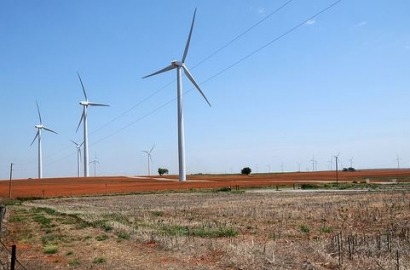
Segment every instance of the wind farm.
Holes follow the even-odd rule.
[[[11,1],[0,2],[0,33],[2,37],[0,69],[2,148],[0,159],[0,212],[1,229],[0,262],[14,261],[23,269],[371,269],[403,269],[410,264],[410,210],[410,115],[407,111],[409,100],[410,47],[408,29],[410,4],[406,2],[324,0],[310,1],[285,0],[261,2],[238,1],[234,4],[223,1],[160,1],[156,3],[124,0],[117,3],[85,1],[80,6],[73,1],[53,2],[42,5]]]

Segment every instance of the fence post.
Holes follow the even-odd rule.
[[[16,245],[12,245],[11,261],[11,265],[10,268],[11,270],[15,270],[16,254]]]

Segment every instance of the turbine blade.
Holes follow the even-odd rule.
[[[176,68],[176,66],[175,66],[171,64],[171,65],[168,66],[158,71],[143,77],[141,78],[143,79],[159,74],[165,72]]]
[[[74,142],[76,141],[71,140],[69,140],[77,146],[79,146],[78,143]]]
[[[80,147],[78,151],[79,153],[79,158],[81,162],[82,159],[81,148],[80,150]]]
[[[149,154],[152,152],[155,146],[154,144],[153,146],[149,152]]]
[[[96,103],[92,102],[89,102],[88,105],[91,106],[111,106],[107,104]]]
[[[83,112],[78,125],[76,131],[77,133],[78,131],[78,130],[84,118],[84,110]]]
[[[38,137],[39,135],[39,130],[38,130],[33,140],[30,145],[31,147],[32,145]]]
[[[42,120],[39,107],[37,100],[36,102],[37,110],[40,122],[40,126],[42,124]]]
[[[182,66],[184,70],[185,74],[188,78],[201,94],[208,104],[210,107],[211,105],[210,103],[202,91],[199,86],[196,82],[192,75],[186,67],[187,66],[183,65]]]
[[[87,102],[88,100],[87,96],[84,85],[79,73],[77,71],[77,74],[81,84],[84,96],[86,100]]]
[[[182,59],[182,63],[184,63],[187,56],[187,55],[189,48],[191,38],[194,25],[195,18],[197,9],[195,9],[193,17],[191,26],[188,38],[184,52]]]
[[[43,127],[44,130],[57,134],[58,134],[58,133],[46,127]]]
[[[151,161],[152,162],[153,161],[152,158],[151,154],[148,154],[149,158]]]

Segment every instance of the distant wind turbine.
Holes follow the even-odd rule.
[[[100,164],[99,161],[98,161],[96,156],[94,157],[96,158],[88,163],[93,164],[94,168],[94,176],[96,176],[96,170],[97,164]]]
[[[75,141],[71,140],[71,142],[72,142],[76,145],[77,151],[77,176],[80,177],[80,169],[81,153],[81,146],[83,145],[83,141],[81,144],[76,143]]]
[[[196,12],[196,8],[195,10],[188,38],[183,55],[181,61],[172,61],[170,65],[160,70],[149,75],[143,77],[143,79],[152,76],[175,69],[176,69],[177,73],[177,83],[178,123],[178,146],[179,168],[179,181],[186,181],[185,153],[184,125],[183,117],[182,94],[182,69],[186,76],[200,93],[207,102],[209,106],[212,106],[196,82],[186,66],[185,62],[189,48],[192,32],[193,30]]]
[[[38,178],[42,178],[42,139],[41,141],[42,135],[42,131],[43,129],[50,132],[57,134],[58,133],[48,128],[43,125],[39,107],[39,106],[36,100],[36,102],[37,110],[39,118],[40,123],[38,125],[34,125],[37,130],[36,134],[31,144],[32,145],[37,138],[38,142]]]
[[[349,159],[350,163],[350,168],[353,168],[353,161],[354,157],[353,157]]]
[[[91,102],[88,99],[85,89],[84,85],[80,76],[78,72],[77,74],[80,81],[85,99],[85,101],[80,101],[80,103],[79,104],[83,106],[83,112],[79,123],[77,127],[77,132],[81,124],[81,122],[83,122],[84,136],[83,144],[84,150],[83,149],[84,157],[84,177],[88,177],[89,175],[89,171],[88,150],[88,135],[87,116],[87,112],[88,106],[108,106],[110,105]]]
[[[315,165],[317,170],[317,161],[315,160],[315,156],[312,156],[314,157],[310,160],[312,163],[312,171],[315,171]]]
[[[397,158],[396,158],[398,169],[400,169],[400,160],[401,160],[399,155],[397,153]]]
[[[151,150],[147,151],[141,151],[147,154],[148,168],[148,176],[150,176],[150,161],[152,161],[152,158],[151,153],[153,150],[155,146],[156,145],[152,146]]]

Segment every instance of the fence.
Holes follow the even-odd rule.
[[[17,255],[16,257],[17,252],[16,245],[14,245],[10,248],[0,240],[0,270],[27,270],[17,259]],[[6,212],[6,207],[1,205],[0,206],[0,237],[2,234],[2,221]]]

